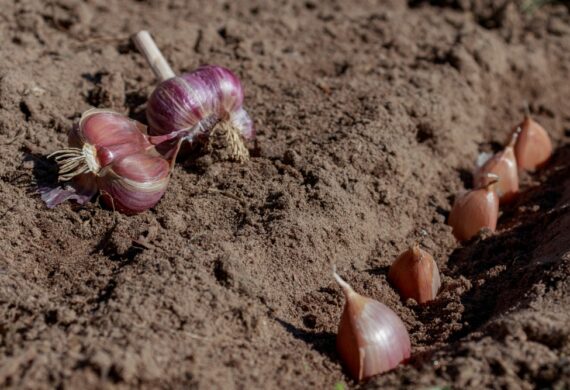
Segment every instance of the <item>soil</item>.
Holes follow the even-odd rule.
[[[517,1],[466,0],[446,1],[304,1],[64,0],[1,0],[0,15],[0,251],[0,388],[332,388],[336,386],[372,388],[570,388],[570,32],[569,8],[551,4],[528,14]],[[149,29],[176,72],[189,71],[204,63],[222,64],[239,74],[246,90],[246,104],[259,132],[249,163],[241,165],[227,160],[222,152],[211,150],[177,164],[167,194],[153,210],[129,218],[93,202],[83,207],[70,202],[48,210],[33,189],[38,182],[54,180],[58,169],[45,155],[66,145],[66,132],[89,107],[109,107],[144,121],[145,102],[157,81],[128,38],[139,29]],[[524,175],[521,197],[503,210],[496,234],[483,234],[465,245],[457,244],[445,222],[455,194],[470,185],[473,164],[480,151],[497,150],[523,114],[526,100],[535,119],[547,128],[556,148],[552,161],[539,173]],[[335,334],[345,298],[331,276],[331,262],[359,293],[381,300],[403,318],[412,339],[413,357],[407,364],[362,384],[354,383],[343,370],[335,350]],[[402,301],[386,280],[388,267],[400,252],[416,240],[434,256],[443,275],[443,288],[435,302],[425,306]]]

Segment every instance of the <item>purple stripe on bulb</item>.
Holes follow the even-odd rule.
[[[184,78],[191,76],[201,79],[208,88],[215,92],[218,100],[221,104],[219,105],[218,112],[219,115],[227,114],[239,108],[243,103],[243,90],[239,78],[232,72],[226,68],[210,65],[204,65],[193,72],[181,76]]]

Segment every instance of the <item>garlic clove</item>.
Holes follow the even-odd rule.
[[[458,195],[455,201],[448,220],[448,224],[452,227],[454,236],[460,241],[466,241],[478,234],[481,229],[486,228],[491,231],[495,231],[499,212],[499,199],[494,187],[498,180],[498,176],[493,174],[487,174],[486,181],[481,188],[465,192]]]
[[[530,171],[534,171],[544,165],[551,157],[553,149],[552,143],[546,130],[528,115],[526,115],[522,123],[513,130],[514,133],[519,126],[521,129],[520,134],[514,148],[517,162],[519,168]]]
[[[154,156],[147,153],[141,154],[130,155],[116,162],[113,166],[113,171],[118,175],[134,182],[146,182],[153,183],[163,179],[169,175],[170,165],[162,156]]]
[[[497,153],[478,169],[476,171],[474,175],[474,188],[482,187],[487,179],[487,174],[494,174],[498,176],[499,180],[494,187],[499,197],[500,203],[505,204],[511,202],[517,195],[519,191],[519,182],[517,162],[515,154],[514,147],[518,138],[519,133],[517,130],[511,137],[511,141],[502,151]]]
[[[412,298],[421,304],[434,300],[441,285],[440,273],[436,263],[431,255],[422,249],[416,244],[401,254],[392,264],[388,273],[388,279],[404,299]]]
[[[82,115],[77,132],[83,144],[93,145],[95,148],[93,157],[97,159],[97,163],[100,167],[104,167],[112,163],[115,159],[141,152],[150,147],[151,145],[146,134],[146,128],[141,124],[119,113],[110,110],[96,109],[88,111]]]
[[[337,350],[350,375],[359,381],[392,369],[410,357],[411,345],[408,333],[403,322],[392,310],[383,304],[373,299],[364,297],[358,294],[335,272],[333,275],[343,290],[346,300],[337,335]]]
[[[82,114],[79,124],[81,135],[83,141],[102,146],[132,142],[136,139],[136,143],[140,143],[144,141],[146,137],[146,130],[145,126],[136,121],[129,118],[124,115],[109,109],[91,109]]]
[[[135,214],[146,210],[156,205],[166,191],[170,175],[170,164],[163,158],[142,153],[128,156],[103,169],[97,177],[98,185],[104,201],[108,206],[126,214]]]

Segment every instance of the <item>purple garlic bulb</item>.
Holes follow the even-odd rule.
[[[164,135],[183,130],[191,131],[186,137],[190,140],[197,135],[209,133],[216,125],[222,122],[228,122],[230,126],[235,127],[241,136],[248,140],[254,139],[255,133],[253,124],[246,111],[242,108],[243,98],[243,90],[237,76],[228,69],[218,66],[207,65],[203,66],[192,72],[166,80],[159,84],[150,97],[147,106],[147,119],[152,132],[156,135]]]
[[[150,134],[168,139],[183,139],[190,142],[200,139],[207,139],[215,131],[221,132],[225,137],[232,157],[239,161],[246,161],[250,155],[243,141],[256,138],[253,123],[243,106],[244,93],[239,78],[230,70],[220,66],[210,65],[202,66],[194,71],[177,77],[147,31],[141,31],[132,38],[157,77],[161,81],[149,98],[146,111]]]

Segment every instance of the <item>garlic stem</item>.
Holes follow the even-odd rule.
[[[143,55],[156,76],[161,82],[175,77],[175,73],[169,65],[154,41],[148,31],[142,30],[133,36],[133,40],[138,49]]]
[[[333,276],[342,289],[346,297],[355,293],[351,286],[343,279],[338,275],[336,271],[336,267],[334,267],[333,270]]]

